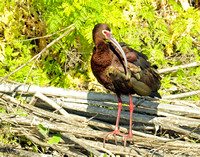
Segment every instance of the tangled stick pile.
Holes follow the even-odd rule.
[[[37,146],[39,153],[34,153],[31,146],[29,148],[17,145],[0,145],[1,151],[13,154],[20,153],[28,153],[33,152],[32,156],[38,156],[46,154],[50,156],[61,156],[65,155],[76,156],[87,156],[91,153],[97,156],[102,156],[106,153],[111,156],[119,155],[142,156],[149,154],[159,155],[163,156],[168,155],[198,155],[200,147],[198,141],[200,138],[199,130],[200,118],[200,106],[194,102],[189,102],[181,100],[159,100],[147,98],[141,98],[133,96],[133,101],[135,105],[133,117],[133,138],[128,140],[126,149],[123,148],[123,137],[117,137],[117,147],[115,144],[113,136],[109,136],[105,148],[103,148],[103,138],[107,131],[114,129],[115,119],[117,115],[116,95],[109,94],[95,93],[84,91],[68,90],[60,88],[50,87],[27,86],[12,84],[0,84],[1,99],[1,106],[6,107],[6,113],[0,113],[1,123],[8,123],[11,125],[10,129],[16,138],[25,137],[30,140],[32,144]],[[128,133],[129,113],[128,105],[124,104],[120,122],[121,126],[120,131],[124,133]],[[128,104],[128,96],[121,97]],[[59,140],[52,143],[50,139],[55,139],[56,136]],[[44,133],[41,128],[46,128],[49,133]],[[21,95],[22,101],[15,99]],[[21,113],[16,111],[23,111]]]

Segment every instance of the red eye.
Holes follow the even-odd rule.
[[[106,36],[108,33],[107,31],[103,31],[103,32]]]
[[[107,40],[111,34],[112,33],[106,30],[103,30],[103,33],[106,37]]]

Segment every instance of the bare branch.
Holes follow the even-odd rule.
[[[200,90],[196,90],[198,91],[195,91],[184,93],[179,94],[171,95],[162,96],[163,99],[177,99],[181,98],[188,97],[195,95],[199,95],[200,94]]]
[[[158,72],[160,74],[171,72],[176,71],[181,68],[184,68],[182,69],[186,68],[190,68],[200,66],[200,62],[196,62],[192,63],[184,65],[177,66],[169,68],[163,69],[159,69]]]
[[[99,157],[103,157],[104,154],[99,152],[96,150],[92,148],[81,140],[76,138],[74,135],[72,135],[65,133],[61,133],[62,136],[67,138],[73,141],[81,146],[87,150],[89,151],[87,152],[91,152],[95,155]]]
[[[39,92],[38,91],[35,95],[35,97],[37,97],[46,102],[61,113],[62,114],[67,117],[70,115],[62,108],[60,107],[62,106],[60,106],[50,99],[41,93]]]
[[[61,31],[58,31],[49,35],[38,37],[28,39],[15,41],[13,42],[5,43],[1,43],[2,45],[6,45],[14,43],[28,41],[40,39],[44,38],[48,38],[55,35],[56,34],[57,34],[68,29],[73,26],[75,25],[73,24],[71,25],[70,26],[60,30]]]
[[[0,144],[0,152],[3,152],[3,154],[0,153],[1,156],[6,156],[4,155],[8,156],[6,155],[10,156],[7,154],[12,154],[18,156],[34,157],[53,157],[53,155],[47,154],[38,153],[29,151],[22,150],[14,147],[12,145],[6,144],[7,145]]]

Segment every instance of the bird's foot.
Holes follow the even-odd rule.
[[[125,137],[124,142],[124,147],[125,149],[126,145],[127,138],[132,138],[132,134],[130,132],[129,134],[124,136]]]
[[[114,135],[115,139],[115,144],[117,144],[116,135],[117,135],[121,136],[125,138],[124,141],[124,147],[125,149],[126,145],[127,138],[131,138],[132,136],[132,134],[130,133],[127,135],[122,134],[119,130],[115,130],[111,132],[108,132],[106,136],[105,135],[104,140],[103,144],[105,148],[105,141],[108,136],[112,134]]]

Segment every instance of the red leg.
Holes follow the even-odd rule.
[[[118,97],[118,113],[116,123],[115,130],[119,130],[119,123],[120,115],[122,107],[122,101],[119,95],[117,95]]]
[[[126,147],[126,142],[128,137],[131,138],[132,136],[132,124],[133,110],[133,104],[130,92],[129,94],[129,98],[130,106],[129,104],[130,116],[130,120],[129,129],[129,133],[126,137],[125,135],[124,147]]]
[[[111,134],[113,134],[115,137],[117,133],[118,135],[123,136],[124,136],[119,130],[119,122],[120,116],[122,105],[122,101],[119,94],[118,96],[117,94],[118,100],[118,113],[116,121],[115,130],[111,132],[108,132],[106,136],[104,138],[104,142],[103,143],[105,147],[105,141],[107,137]]]
[[[105,147],[105,141],[107,137],[111,134],[115,135],[114,136],[118,135],[123,136],[125,137],[124,146],[125,148],[126,146],[126,142],[128,137],[130,137],[131,139],[132,135],[132,124],[133,108],[133,104],[131,96],[131,94],[129,94],[129,99],[130,103],[129,107],[130,111],[130,123],[129,130],[129,134],[127,135],[122,134],[119,130],[119,122],[122,105],[122,102],[120,96],[118,95],[117,94],[118,98],[118,113],[116,123],[115,130],[111,132],[107,132],[109,133],[104,137],[104,141],[103,143]]]

